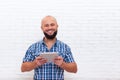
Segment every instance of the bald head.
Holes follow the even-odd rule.
[[[45,16],[41,21],[41,25],[42,27],[44,23],[50,20],[56,23],[57,25],[57,22],[55,18],[55,17],[48,15],[49,16]]]

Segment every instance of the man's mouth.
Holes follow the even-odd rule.
[[[52,30],[50,30],[46,32],[50,35],[51,35],[55,32]]]

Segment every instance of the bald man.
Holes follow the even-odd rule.
[[[72,73],[76,73],[77,71],[77,66],[72,55],[72,53],[70,47],[66,44],[59,40],[58,41],[56,37],[58,29],[58,25],[56,19],[52,16],[47,16],[43,18],[41,22],[41,28],[44,34],[45,35],[43,39],[31,45],[26,52],[25,57],[24,55],[23,62],[21,67],[21,71],[24,72],[34,70],[34,80],[64,80],[64,70],[65,70]],[[55,57],[53,61],[54,62],[50,62],[45,58],[39,55],[44,53],[47,52],[45,53],[50,52],[55,52],[60,56]]]

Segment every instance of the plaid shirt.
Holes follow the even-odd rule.
[[[26,52],[24,59],[23,57],[23,62],[31,62],[38,56],[42,53],[45,52],[58,52],[58,55],[63,57],[63,60],[68,63],[73,62],[74,62],[74,60],[69,46],[62,42],[58,40],[57,39],[55,43],[49,51],[47,47],[48,46],[46,46],[44,41],[43,40],[38,42],[37,42],[31,45]],[[34,80],[64,80],[64,70],[53,63],[51,62],[47,63],[46,63],[43,65],[34,69]]]

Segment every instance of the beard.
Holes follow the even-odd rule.
[[[55,38],[57,34],[57,30],[51,35],[50,35],[44,32],[44,34],[46,38],[51,40]]]

